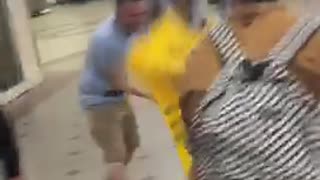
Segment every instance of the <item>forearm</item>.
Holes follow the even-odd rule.
[[[119,90],[126,92],[128,94],[133,95],[139,97],[145,98],[149,98],[149,96],[145,93],[142,92],[136,88],[131,86],[128,83],[124,82],[120,81],[122,80],[115,80],[115,83],[113,83],[113,88]]]
[[[144,93],[133,87],[129,87],[127,91],[128,93],[135,96],[149,99],[150,97],[145,93]]]

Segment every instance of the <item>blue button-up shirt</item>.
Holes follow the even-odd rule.
[[[80,81],[80,102],[82,107],[86,109],[96,106],[123,101],[125,100],[125,96],[108,97],[104,96],[107,90],[113,90],[111,84],[112,77],[107,77],[107,71],[117,71],[117,68],[124,66],[125,57],[129,41],[130,36],[121,29],[116,23],[114,18],[110,18],[99,27],[94,34],[90,42],[89,47],[86,58],[86,62]]]

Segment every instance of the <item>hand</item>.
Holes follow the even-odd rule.
[[[147,99],[151,101],[156,102],[156,101],[152,95],[147,93],[140,93],[143,95],[140,97]]]
[[[142,92],[139,90],[133,87],[131,87],[129,91],[129,93],[135,96],[143,98],[156,102],[154,98],[151,94]]]

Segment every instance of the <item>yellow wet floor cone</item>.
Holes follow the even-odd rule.
[[[139,80],[141,84],[151,92],[157,102],[174,139],[177,151],[186,175],[188,175],[192,162],[191,158],[186,149],[186,143],[187,135],[184,123],[181,117],[181,114],[179,106],[179,93],[172,81],[173,77],[184,75],[187,59],[194,47],[196,47],[203,37],[203,33],[194,31],[181,19],[179,17],[174,11],[168,10],[151,28],[150,33],[135,40],[128,56],[128,68],[130,73]]]

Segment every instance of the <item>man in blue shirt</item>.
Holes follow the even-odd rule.
[[[117,4],[115,16],[111,18],[100,26],[94,34],[91,40],[87,54],[87,59],[83,73],[80,82],[80,101],[82,106],[86,111],[91,127],[91,133],[98,146],[103,150],[105,160],[109,167],[107,180],[126,180],[125,173],[125,167],[130,160],[135,150],[139,145],[139,139],[136,122],[133,112],[128,102],[128,94],[131,94],[144,97],[144,95],[138,91],[128,86],[125,69],[125,61],[130,37],[144,26],[148,20],[149,9],[146,0],[116,0]]]

